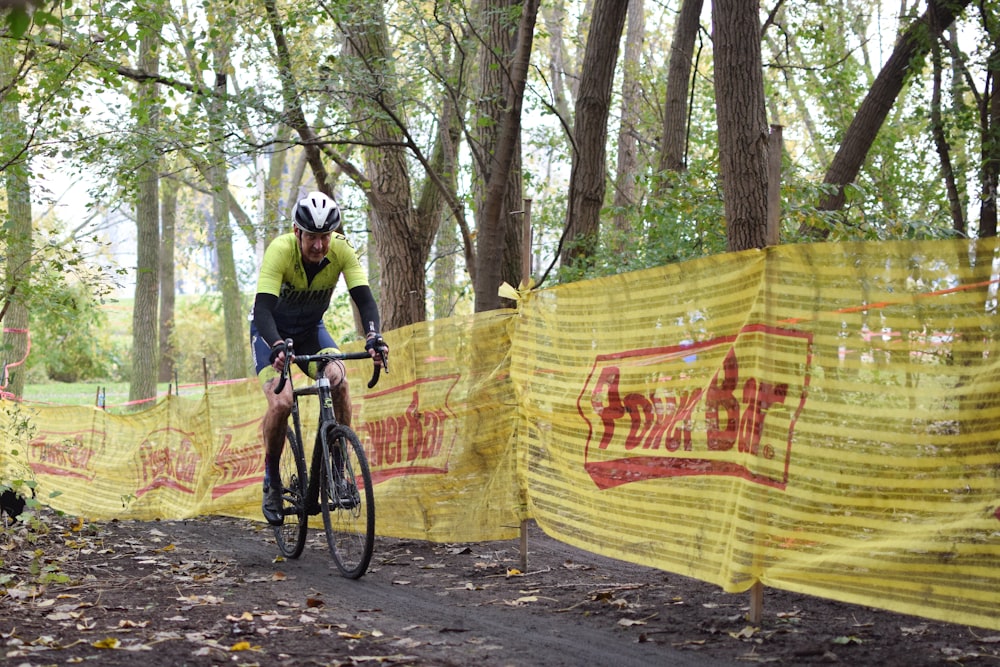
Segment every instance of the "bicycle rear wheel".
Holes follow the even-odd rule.
[[[375,506],[370,471],[364,450],[355,432],[344,424],[324,428],[320,485],[322,514],[328,544],[333,560],[343,576],[356,580],[365,574],[373,553],[375,529]]]
[[[287,441],[282,453],[279,464],[281,477],[284,519],[283,525],[273,526],[276,542],[282,554],[289,558],[298,558],[301,554],[305,544],[308,526],[308,516],[306,512],[306,491],[307,477],[304,451],[292,428],[287,429]]]

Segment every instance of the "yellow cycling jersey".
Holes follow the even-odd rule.
[[[257,283],[257,292],[278,296],[278,301],[273,311],[273,316],[279,330],[290,337],[312,329],[322,318],[329,305],[339,277],[343,274],[348,289],[368,284],[367,276],[355,250],[346,237],[335,232],[332,236],[329,248],[321,269],[310,281],[304,268],[300,249],[294,233],[287,233],[274,239],[265,250]]]

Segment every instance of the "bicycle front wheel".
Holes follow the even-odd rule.
[[[287,441],[283,449],[279,464],[281,477],[284,521],[281,526],[273,526],[276,542],[282,554],[289,558],[298,558],[302,553],[306,539],[308,527],[308,516],[306,512],[306,494],[307,476],[304,451],[292,428],[287,429]]]
[[[343,576],[357,580],[366,573],[373,552],[375,529],[375,505],[369,466],[362,446],[355,432],[345,425],[333,425],[323,428],[322,466],[320,473],[321,508],[327,540],[333,560]]]

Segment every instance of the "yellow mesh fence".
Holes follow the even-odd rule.
[[[994,240],[796,245],[729,255],[522,294],[518,309],[425,323],[390,332],[391,374],[367,392],[368,364],[349,363],[356,427],[372,462],[379,534],[441,541],[514,538],[520,520],[531,517],[550,535],[580,548],[709,581],[735,593],[755,583],[954,622],[1000,629],[1000,370],[997,346],[997,247]],[[114,416],[97,409],[7,404],[0,443],[1,462],[8,471],[22,465],[38,480],[41,501],[85,517],[180,517],[212,513],[260,519],[262,397],[256,380],[211,387],[203,401],[172,398],[136,415]],[[305,420],[310,431],[315,412],[306,403]]]
[[[759,580],[766,585],[956,622],[1000,628],[1000,378],[996,330],[996,243],[992,241],[799,245],[723,256],[532,293],[523,298],[513,344],[511,374],[519,395],[521,472],[527,481],[530,512],[546,532],[585,549],[695,577],[738,593]]]
[[[507,371],[510,311],[499,311],[468,318],[426,323],[391,333],[391,370],[372,391],[367,390],[371,363],[348,362],[355,426],[367,450],[376,491],[376,515],[379,534],[442,541],[471,541],[512,538],[517,535],[524,506],[515,477],[513,395]],[[1,415],[0,460],[9,477],[26,473],[37,480],[37,498],[56,509],[92,519],[129,518],[181,518],[205,514],[220,514],[260,520],[263,449],[260,428],[265,403],[256,379],[210,386],[204,400],[171,397],[142,412],[119,417],[96,408],[7,404]],[[317,415],[313,396],[301,399],[306,454],[311,453]],[[17,428],[27,419],[33,428]],[[298,375],[296,384],[309,381]]]

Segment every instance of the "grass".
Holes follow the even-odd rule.
[[[52,382],[47,383],[30,384],[25,387],[24,400],[56,405],[98,405],[98,394],[103,391],[105,407],[121,406],[129,401],[129,382],[96,382],[66,383]],[[157,387],[157,396],[161,397],[170,392],[191,398],[199,398],[204,392],[203,386],[182,386],[178,392],[171,383],[159,383]]]

